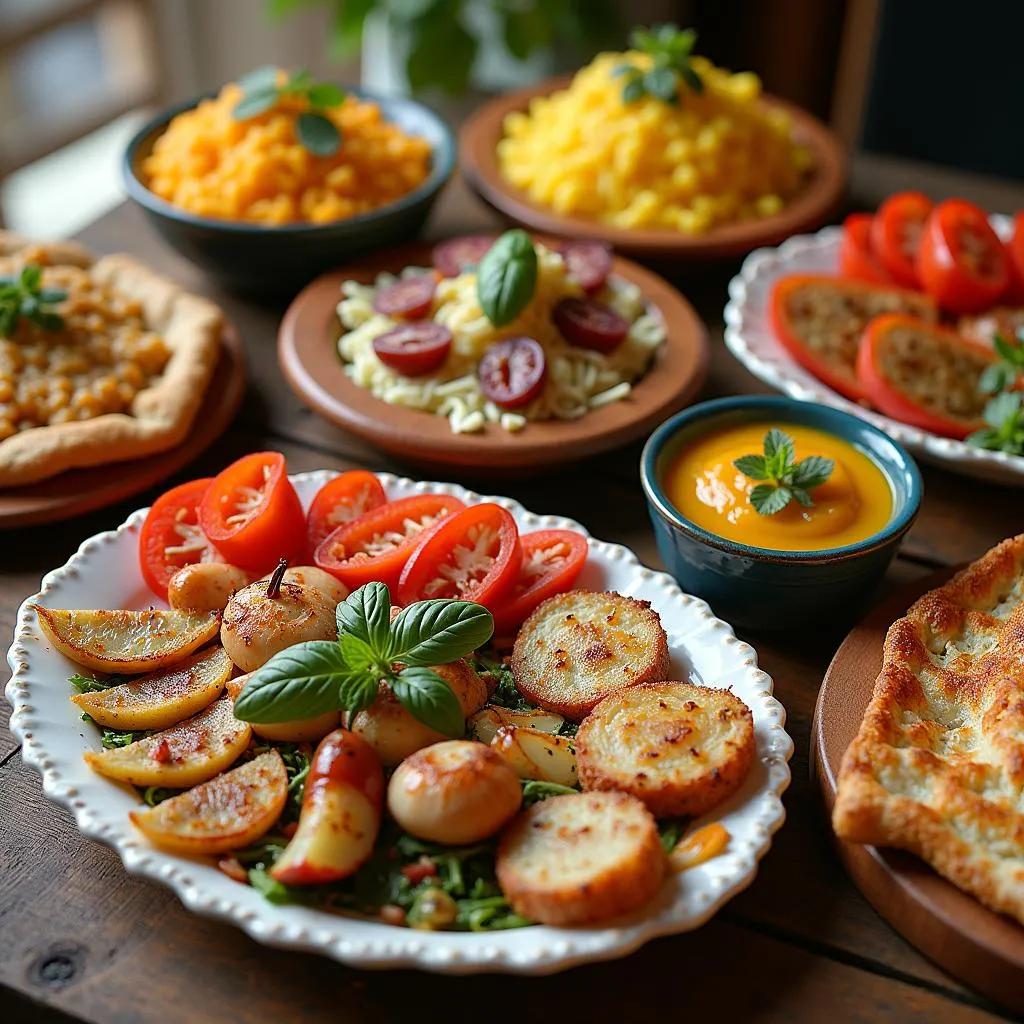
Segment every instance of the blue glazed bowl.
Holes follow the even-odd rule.
[[[855,616],[880,581],[921,505],[923,487],[919,471],[911,456],[883,432],[855,416],[821,405],[772,396],[740,396],[706,402],[682,411],[661,425],[649,438],[641,457],[641,478],[660,556],[665,566],[687,592],[705,599],[719,616],[740,627],[765,630],[786,629],[823,621],[844,622]],[[822,430],[853,444],[880,468],[889,481],[893,497],[893,513],[885,529],[857,543],[819,551],[791,552],[754,547],[718,537],[685,518],[669,501],[660,483],[679,449],[709,431],[754,422],[798,425]]]
[[[427,139],[433,151],[431,172],[421,185],[396,202],[367,213],[329,223],[268,226],[197,216],[174,206],[150,191],[139,176],[141,164],[173,117],[198,105],[201,96],[168,109],[140,129],[129,144],[123,160],[123,175],[129,196],[140,205],[161,236],[185,257],[228,286],[239,290],[292,294],[315,277],[367,251],[412,238],[420,231],[440,192],[453,173],[456,146],[452,132],[438,115],[423,105],[407,99],[381,97],[346,86],[348,92],[379,104],[384,117],[407,133]]]

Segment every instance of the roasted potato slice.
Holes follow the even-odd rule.
[[[205,649],[168,668],[104,690],[74,695],[71,700],[101,726],[121,730],[141,730],[164,729],[202,710],[219,697],[233,669],[232,662],[223,649],[218,646]]]
[[[58,651],[79,665],[102,672],[134,674],[149,672],[175,664],[215,637],[221,621],[215,613],[197,614],[176,610],[78,610],[52,609],[34,605],[40,624]]]
[[[572,787],[578,784],[576,759],[572,743],[568,738],[548,734],[535,729],[502,725],[497,731],[490,744],[513,768],[520,778],[546,781]]]
[[[641,802],[625,794],[592,792],[558,796],[537,803],[519,815],[501,837],[495,868],[500,887],[516,913],[542,923],[559,926],[584,924],[633,910],[647,902],[658,890],[666,870],[666,859],[654,818]]]
[[[280,817],[288,797],[287,772],[279,753],[273,749],[240,766],[146,810],[129,812],[130,819],[151,842],[165,849],[184,854],[213,855],[247,846],[267,832]]]
[[[547,599],[526,619],[515,641],[511,664],[517,686],[527,701],[580,722],[604,696],[626,685],[665,679],[669,666],[668,640],[658,615],[647,603],[612,592],[600,593],[578,590]]]
[[[552,735],[557,734],[566,719],[558,714],[541,709],[526,711],[516,711],[494,705],[486,705],[466,722],[471,736],[483,743],[491,743],[499,728],[506,726],[518,728],[528,728]]]
[[[252,723],[253,733],[265,739],[281,742],[311,742],[318,741],[338,727],[340,719],[340,711],[331,711],[315,717],[288,722],[267,724]],[[251,673],[230,680],[227,684],[227,692],[232,701],[235,702]]]
[[[229,767],[243,753],[251,738],[251,726],[234,718],[232,703],[228,698],[216,701],[197,715],[173,727],[122,747],[84,754],[85,761],[98,773],[132,785],[186,788],[206,781]]]
[[[576,738],[577,760],[581,783],[585,790],[615,790],[629,793],[643,801],[655,816],[702,815],[737,790],[749,773],[756,750],[751,710],[729,690],[709,688],[685,682],[668,681],[626,687],[606,698],[582,724]]]

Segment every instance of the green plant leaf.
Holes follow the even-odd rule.
[[[314,156],[325,157],[335,155],[341,143],[341,133],[335,124],[322,114],[311,112],[307,112],[299,115],[296,121],[296,134],[301,144]]]
[[[813,507],[814,502],[809,492],[800,486],[792,485],[790,489],[794,498],[804,507]]]
[[[987,403],[983,415],[984,421],[993,428],[1001,428],[1021,410],[1021,393],[1004,393],[997,396]]]
[[[416,666],[403,669],[390,683],[395,696],[417,719],[436,731],[453,738],[461,737],[464,733],[465,724],[461,706],[450,686],[435,672],[428,668]]]
[[[339,86],[333,83],[318,83],[311,86],[308,91],[308,96],[311,106],[315,108],[329,108],[337,106],[342,103],[345,93]]]
[[[362,44],[363,30],[366,17],[375,7],[377,0],[342,0],[334,3],[331,33],[331,55],[337,59],[359,52]]]
[[[300,68],[291,75],[280,90],[282,93],[297,94],[307,94],[313,83],[312,75],[307,68]]]
[[[247,94],[252,92],[265,91],[269,89],[276,91],[277,83],[278,68],[270,64],[256,69],[240,77],[237,81],[237,85]]]
[[[794,459],[794,446],[791,437],[783,431],[777,428],[772,428],[766,434],[764,440],[764,455],[769,462],[778,459],[781,455],[787,463]]]
[[[632,103],[638,101],[646,94],[642,76],[631,79],[624,84],[622,91],[622,100],[626,103]]]
[[[38,291],[41,282],[42,270],[38,265],[30,264],[23,267],[20,274],[19,284],[22,290],[29,292],[33,292]]]
[[[765,458],[760,455],[744,455],[734,461],[733,465],[739,472],[751,479],[759,481],[770,479]]]
[[[699,74],[688,64],[679,67],[678,71],[686,84],[691,90],[698,95],[703,93],[704,89],[704,84]]]
[[[1001,438],[999,432],[991,428],[984,428],[972,433],[965,439],[967,443],[973,446],[989,450],[999,450],[1001,446]]]
[[[277,653],[263,666],[252,673],[235,702],[234,713],[239,720],[257,723],[278,723],[313,717],[339,708],[338,693],[339,680],[350,672],[336,641],[306,641]]]
[[[338,691],[338,704],[348,712],[350,719],[373,704],[379,691],[379,681],[373,676],[366,673],[352,673],[344,676],[339,680]]]
[[[552,43],[554,26],[540,5],[527,7],[507,8],[504,12],[503,36],[505,45],[510,54],[518,60],[525,60],[538,50],[548,47]]]
[[[827,481],[834,470],[834,460],[820,456],[808,456],[797,464],[792,475],[792,484],[805,489],[809,489],[819,486]]]
[[[346,599],[337,605],[336,618],[339,636],[350,634],[365,642],[380,660],[390,660],[390,613],[391,603],[389,590],[386,584],[379,582],[371,582],[350,593]]]
[[[471,71],[478,47],[478,41],[458,20],[459,4],[449,2],[435,3],[420,16],[409,22],[408,28],[410,43],[406,64],[406,74],[410,85],[415,93],[434,87],[451,95],[464,93],[469,83]]]
[[[492,324],[498,328],[509,323],[531,302],[535,292],[537,276],[537,254],[529,235],[521,229],[514,229],[501,235],[480,261],[477,268],[477,293],[481,308]]]
[[[793,497],[793,493],[789,487],[781,486],[775,486],[771,484],[760,484],[751,491],[749,498],[750,502],[758,513],[764,515],[773,515],[785,508]]]
[[[52,312],[43,310],[38,312],[33,319],[37,325],[48,331],[60,331],[64,326],[64,320],[60,315]]]
[[[276,104],[278,97],[277,88],[265,88],[248,92],[232,110],[232,117],[236,120],[246,120],[257,116],[272,108]]]
[[[66,300],[68,296],[66,291],[57,289],[41,289],[38,294],[38,298],[41,303],[50,305],[62,302]]]
[[[436,599],[413,603],[402,610],[391,625],[391,659],[412,666],[426,666],[443,664],[457,659],[479,648],[491,638],[494,627],[493,616],[486,608],[473,602],[447,599]]]
[[[980,376],[978,387],[980,393],[992,395],[1004,390],[1012,380],[1012,373],[1005,365],[997,363],[987,366]]]
[[[338,643],[345,663],[349,672],[365,674],[370,673],[377,659],[371,646],[362,639],[352,634],[344,634],[339,637]]]
[[[678,100],[678,80],[675,72],[666,66],[656,66],[645,74],[643,80],[644,87],[648,93],[666,102],[673,103]]]

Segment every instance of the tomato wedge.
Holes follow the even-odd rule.
[[[276,452],[256,452],[237,460],[216,476],[206,492],[199,507],[199,520],[206,535],[232,565],[260,575],[273,568],[281,557],[305,560],[306,521],[300,501],[287,475],[285,456]]]
[[[870,241],[871,227],[874,219],[870,214],[856,213],[846,217],[843,226],[843,233],[840,249],[840,274],[844,277],[880,285],[893,285],[893,279],[876,258],[871,248]]]
[[[507,510],[494,503],[484,503],[462,509],[425,536],[409,558],[402,572],[398,590],[398,599],[402,605],[433,598],[453,598],[474,601],[493,609],[504,599],[516,582],[522,562],[522,551],[516,522]]]
[[[543,391],[547,378],[547,363],[544,349],[535,339],[523,336],[510,338],[492,344],[484,353],[478,365],[478,378],[481,390],[486,397],[500,407],[511,410],[520,408],[530,403]]]
[[[920,287],[919,268],[917,264],[917,254],[925,223],[935,205],[928,197],[918,192],[901,192],[888,197],[880,206],[871,224],[871,247],[875,257],[896,283],[911,288]]]
[[[339,527],[387,503],[387,496],[376,475],[366,470],[352,470],[341,474],[328,482],[315,495],[306,517],[307,535],[309,550],[314,551],[329,534]]]
[[[1008,260],[1008,268],[1010,280],[1004,297],[1007,302],[1024,305],[1024,212],[1020,212],[1015,215],[1013,222],[1013,231],[1010,241],[1004,245]]]
[[[942,436],[961,439],[980,427],[987,398],[979,390],[980,377],[987,367],[998,361],[994,353],[987,353],[952,331],[905,316],[887,315],[876,318],[867,327],[857,361],[858,374],[871,401],[882,413],[900,421]]]
[[[374,352],[380,361],[397,372],[410,377],[431,373],[445,362],[450,351],[453,338],[451,332],[444,325],[431,321],[413,321],[387,331],[375,338],[372,343]]]
[[[509,636],[538,605],[548,598],[572,589],[586,562],[589,549],[588,539],[580,533],[570,530],[543,530],[521,535],[522,563],[518,577],[506,598],[493,610],[496,636]]]
[[[984,211],[970,203],[960,200],[949,200],[937,205],[928,218],[918,251],[918,266],[924,288],[943,309],[958,315],[978,312],[994,304],[1006,289],[1010,279],[1009,261],[1004,247],[992,228]]]
[[[629,322],[609,307],[590,298],[567,298],[559,301],[552,310],[552,320],[566,341],[571,345],[597,351],[606,354],[610,353],[622,343],[629,331]]]
[[[394,594],[407,560],[428,531],[465,507],[463,501],[448,495],[427,493],[390,502],[338,527],[321,542],[314,552],[314,561],[317,566],[331,573],[352,590],[374,580],[386,583]]]
[[[169,580],[180,567],[198,562],[221,561],[221,557],[204,533],[199,523],[198,506],[214,478],[203,478],[176,486],[158,497],[147,514],[140,533],[139,551],[140,565],[143,577],[154,594],[166,600]]]
[[[591,293],[601,289],[611,272],[613,260],[610,247],[601,242],[580,240],[565,243],[556,250],[561,254],[568,274],[576,279],[584,291]]]
[[[375,311],[390,317],[415,320],[423,317],[429,312],[436,288],[436,273],[430,272],[405,277],[381,289],[375,296],[372,304]]]

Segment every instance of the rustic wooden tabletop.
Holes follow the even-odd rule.
[[[37,773],[23,764],[7,724],[9,708],[0,700],[0,1021],[18,1021],[352,1022],[511,1019],[548,1011],[560,1021],[653,1020],[660,1016],[722,1021],[991,1021],[1011,1018],[922,958],[877,915],[848,880],[834,854],[807,760],[814,699],[830,657],[851,622],[834,629],[787,636],[746,635],[773,679],[796,744],[792,786],[784,797],[788,816],[751,887],[696,933],[658,940],[626,959],[535,980],[490,976],[451,978],[411,972],[360,972],[319,957],[265,948],[231,927],[189,914],[167,889],[129,876],[114,853],[79,834],[66,811],[43,798]],[[181,479],[212,474],[246,451],[272,448],[285,452],[291,470],[367,468],[403,470],[308,411],[290,392],[277,367],[274,338],[283,308],[220,293],[162,243],[133,207],[122,206],[86,229],[80,238],[100,252],[127,250],[196,291],[212,294],[242,331],[249,355],[250,386],[235,425]],[[886,593],[946,565],[967,561],[1021,528],[1021,491],[981,484],[927,466],[925,506],[886,579]],[[629,545],[648,565],[659,565],[637,476],[639,445],[550,478],[502,481],[500,489],[533,510],[571,515],[599,537]],[[17,607],[46,571],[64,562],[86,536],[114,526],[155,493],[64,523],[0,535],[0,637],[11,637]],[[703,397],[766,390],[733,360],[722,344],[721,316],[730,268],[678,283],[712,328],[712,372]],[[430,225],[434,236],[489,227],[490,217],[456,182],[446,193]],[[860,200],[877,201],[878,178],[865,174]],[[985,200],[965,182],[959,193]],[[0,662],[0,687],[8,676]]]

